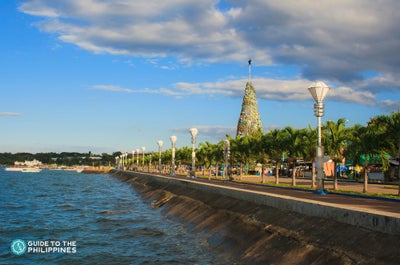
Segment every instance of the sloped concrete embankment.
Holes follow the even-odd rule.
[[[279,209],[258,203],[223,195],[215,190],[201,190],[193,188],[191,184],[184,181],[159,179],[159,177],[129,172],[112,172],[112,176],[132,184],[154,207],[161,207],[162,213],[172,218],[176,218],[185,223],[190,233],[200,233],[206,237],[211,250],[226,255],[229,265],[233,261],[238,264],[398,264],[400,257],[399,245],[400,239],[399,234],[390,234],[346,224],[328,219],[308,216],[291,211]]]

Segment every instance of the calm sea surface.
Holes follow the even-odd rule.
[[[208,250],[205,240],[199,235],[187,234],[183,225],[168,219],[156,209],[152,209],[148,203],[143,201],[131,185],[105,175],[80,174],[76,172],[43,170],[39,173],[8,172],[0,168],[0,264],[222,264],[220,260]],[[27,244],[25,254],[17,255],[11,252],[12,241],[22,239]],[[61,248],[50,249],[52,244]],[[32,253],[34,249],[44,253]]]

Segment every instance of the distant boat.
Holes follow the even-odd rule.
[[[42,169],[41,168],[29,167],[6,167],[5,169],[6,171],[17,172],[33,173],[37,173],[42,171]]]
[[[5,170],[6,171],[21,172],[22,172],[23,168],[19,167],[6,167]]]
[[[23,167],[22,172],[27,173],[37,173],[42,171],[42,169],[38,168],[24,168]]]

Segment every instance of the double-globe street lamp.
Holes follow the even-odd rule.
[[[172,159],[171,168],[171,175],[174,176],[175,176],[175,146],[177,139],[177,137],[173,135],[174,136],[170,136],[171,146],[172,144],[172,157],[171,161]]]
[[[190,128],[189,131],[191,135],[192,149],[192,162],[191,175],[194,179],[195,175],[195,169],[196,171],[195,164],[195,149],[196,137],[198,133],[198,132],[197,128]]]
[[[159,148],[159,163],[158,167],[159,171],[159,174],[161,174],[161,154],[162,150],[163,142],[164,141],[160,140],[156,142],[158,143],[157,144]]]
[[[318,143],[316,152],[317,172],[317,194],[326,194],[324,190],[323,179],[323,160],[324,150],[322,144],[322,134],[321,129],[322,131],[321,117],[324,116],[324,106],[323,102],[330,88],[323,82],[319,81],[312,84],[308,89],[316,103],[314,105],[314,114],[317,118],[318,125]],[[313,178],[312,182],[314,187],[315,180]]]

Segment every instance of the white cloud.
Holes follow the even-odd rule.
[[[91,88],[95,90],[100,90],[116,92],[123,92],[130,93],[135,92],[132,89],[119,87],[120,86],[110,85],[93,85]]]
[[[397,76],[400,63],[400,17],[397,12],[400,8],[400,0],[387,0],[382,2],[371,0],[336,1],[323,0],[317,2],[313,1],[266,0],[244,1],[235,0],[222,2],[215,0],[127,1],[71,0],[27,0],[20,5],[19,10],[27,14],[44,18],[36,25],[43,31],[57,35],[61,41],[71,43],[94,53],[105,53],[153,58],[174,56],[180,63],[207,62],[211,63],[245,61],[250,56],[257,59],[260,65],[291,66],[298,70],[299,75],[298,80],[284,80],[261,79],[258,86],[260,97],[293,100],[307,98],[301,89],[308,80],[324,80],[336,83],[339,88],[333,95],[337,99],[349,100],[341,94],[349,92],[354,99],[349,101],[373,104],[375,94],[384,91],[400,91],[400,85]],[[223,88],[227,82],[205,84],[176,83],[174,89],[166,89],[157,93],[196,93],[200,94],[204,91],[236,95],[236,90]],[[379,78],[371,79],[364,76],[364,72],[375,72]],[[177,69],[171,65],[159,66],[164,69]],[[372,93],[362,93],[361,86]]]
[[[231,97],[242,98],[247,79],[230,79],[230,80],[211,82],[196,83],[184,82],[180,82],[172,84],[171,88],[150,89],[146,88],[133,90],[128,88],[122,88],[117,86],[105,85],[94,85],[93,89],[118,92],[139,93],[162,94],[167,96],[171,96],[179,98],[195,95],[203,95],[209,97],[227,96]],[[252,79],[252,84],[256,91],[257,98],[260,99],[282,101],[296,101],[313,100],[307,88],[314,82],[304,79],[285,80],[283,79],[271,79],[258,77]],[[377,105],[375,94],[369,91],[364,89],[364,84],[360,83],[358,87],[339,86],[339,87],[330,86],[331,89],[326,97],[331,100],[347,102],[351,102],[363,105]]]
[[[0,112],[0,117],[12,117],[21,116],[21,113],[13,112]]]
[[[217,126],[207,125],[194,125],[196,126],[191,126],[179,128],[172,129],[172,132],[177,133],[179,133],[188,134],[189,132],[188,128],[194,127],[198,129],[199,134],[198,135],[199,137],[203,137],[207,139],[211,138],[218,141],[222,139],[224,139],[227,134],[233,136],[237,135],[236,134],[236,127],[230,126],[221,126],[215,125]]]

